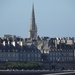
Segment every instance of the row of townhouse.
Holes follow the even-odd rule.
[[[63,47],[61,48],[51,47],[48,42],[50,41],[47,40],[45,40],[42,42],[37,46],[40,51],[41,51],[42,55],[42,61],[75,61],[75,49],[72,47],[68,46],[68,48],[63,48],[65,46],[61,46]]]
[[[52,61],[74,61],[74,50],[50,50],[49,53],[49,60]]]
[[[75,41],[74,38],[63,38],[65,39],[61,38],[63,39],[57,38],[52,38],[46,37],[42,38],[38,37],[37,39],[26,38],[24,39],[20,37],[15,37],[17,36],[12,37],[10,34],[10,36],[6,35],[2,38],[0,38],[0,61],[74,61],[75,59],[75,50],[74,48],[75,44],[74,46]],[[28,46],[27,50],[26,47],[24,48],[23,46]],[[33,47],[33,49],[30,48]]]
[[[31,45],[32,46],[27,47],[29,46],[25,46],[20,48],[11,47],[13,48],[7,47],[3,46],[5,47],[3,48],[4,47],[0,48],[0,61],[41,61],[41,53],[35,46]],[[20,46],[19,45],[19,47],[20,47]]]
[[[60,50],[62,49],[58,50],[60,49],[56,49],[54,50],[42,50],[43,54],[42,52],[42,61],[75,61],[75,50]]]
[[[15,47],[11,45],[12,46],[6,45],[7,46],[0,45],[0,61],[74,61],[75,59],[75,50],[70,50],[69,48],[69,50],[55,49],[50,49],[48,48],[47,50],[47,47],[42,49],[42,50],[37,49],[36,46],[33,45],[29,46],[25,45],[27,46],[21,46],[19,45]]]

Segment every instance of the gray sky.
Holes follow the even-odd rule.
[[[75,0],[0,0],[0,36],[1,38],[4,34],[8,34],[20,36],[25,38],[28,37],[28,31],[30,27],[30,20],[32,8],[32,4],[34,1],[35,17],[35,18],[38,30],[38,34],[41,38],[42,36],[57,37],[75,37]]]

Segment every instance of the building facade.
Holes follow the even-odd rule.
[[[24,47],[18,49],[16,48],[9,48],[9,47],[1,49],[0,47],[0,61],[41,61],[41,52],[34,46],[29,46],[31,47],[26,46],[22,46]],[[4,47],[6,47],[5,45]]]
[[[74,61],[74,50],[62,50],[56,49],[58,50],[50,50],[49,55],[49,60],[52,61]]]
[[[0,61],[41,61],[41,53],[39,49],[36,49],[38,48],[34,45],[33,44],[32,42],[30,45],[28,45],[24,43],[24,39],[19,37],[15,37],[11,36],[13,37],[8,36],[10,37],[5,36],[2,38],[0,38]]]

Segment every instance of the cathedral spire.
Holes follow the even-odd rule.
[[[28,33],[29,38],[36,38],[37,36],[37,28],[35,22],[35,17],[34,8],[34,4],[32,4],[32,11],[31,15],[30,24],[29,35]]]
[[[31,20],[30,25],[30,30],[35,30],[35,19],[34,8],[34,4],[32,4],[32,11],[31,18],[30,22]]]

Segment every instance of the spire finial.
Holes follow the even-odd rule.
[[[35,18],[34,9],[34,2],[32,5],[32,16],[30,17]]]
[[[32,14],[34,14],[34,2],[32,5]]]
[[[32,2],[32,6],[34,7],[34,2]]]

